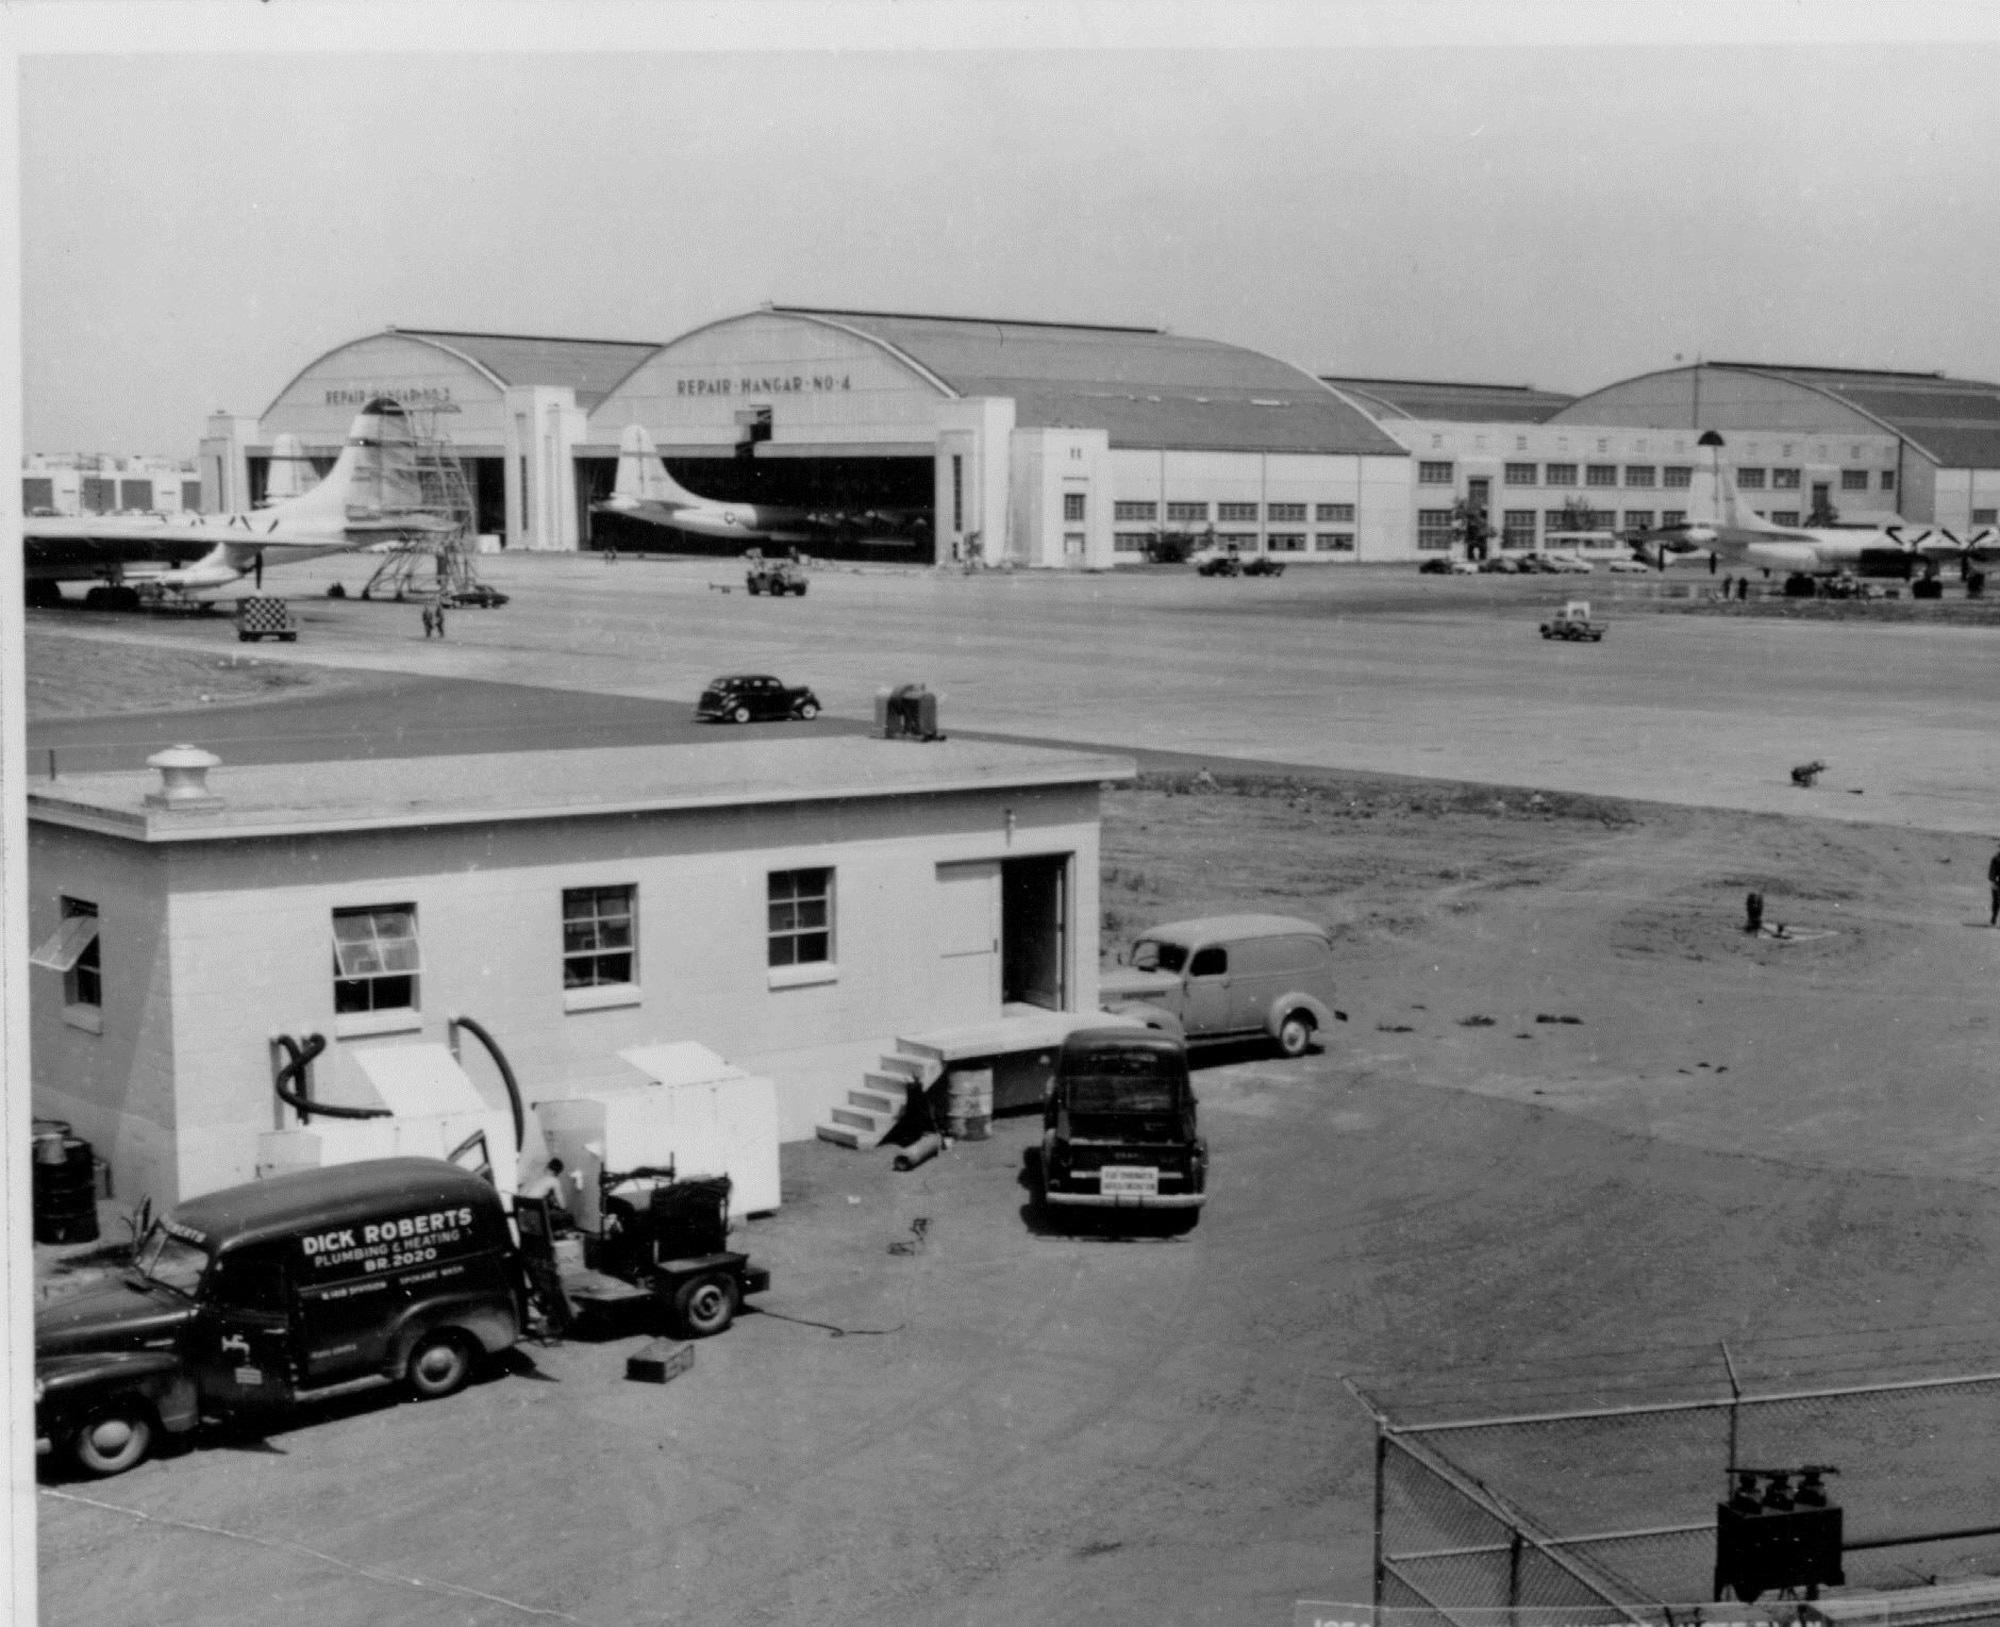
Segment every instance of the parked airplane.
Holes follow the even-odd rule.
[[[377,398],[354,419],[345,447],[327,476],[309,490],[248,512],[147,517],[31,517],[24,521],[24,566],[31,602],[49,602],[63,581],[92,579],[109,585],[92,591],[112,607],[135,607],[144,593],[189,593],[222,588],[251,576],[260,587],[265,564],[288,564],[387,542],[403,541],[449,531],[454,522],[421,508],[410,454],[413,443],[407,413],[391,399]]]
[[[1778,525],[1752,510],[1740,495],[1733,473],[1720,465],[1721,435],[1708,430],[1698,443],[1711,451],[1710,467],[1698,474],[1686,522],[1649,531],[1632,540],[1636,554],[1663,569],[1670,555],[1707,556],[1711,572],[1721,563],[1809,575],[1848,571],[1860,574],[1910,576],[1919,569],[1954,559],[1965,561],[1983,557],[1996,541],[1996,531],[1987,527],[1963,540],[1944,528],[1901,524],[1879,527],[1792,527]]]
[[[694,494],[673,479],[645,427],[631,424],[623,431],[617,476],[612,495],[592,505],[598,511],[622,515],[701,536],[757,544],[768,542],[795,544],[885,536],[911,538],[925,522],[916,511],[816,510],[765,504],[722,502]]]

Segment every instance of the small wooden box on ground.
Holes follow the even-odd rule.
[[[696,1348],[689,1342],[662,1338],[653,1340],[628,1359],[626,1373],[628,1380],[664,1384],[690,1369],[694,1362]]]

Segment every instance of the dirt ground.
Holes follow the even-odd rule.
[[[257,655],[165,648],[146,642],[111,644],[43,626],[28,631],[25,660],[29,721],[232,704],[370,685],[380,681],[377,675],[263,658]],[[114,621],[105,615],[91,621]]]
[[[260,1438],[223,1438],[102,1485],[46,1478],[39,1514],[45,1624],[238,1623],[727,1623],[1290,1622],[1296,1600],[1369,1597],[1370,1431],[1349,1379],[1401,1416],[1464,1416],[1714,1392],[1723,1341],[1753,1390],[1994,1369],[1992,1258],[2000,1236],[2000,1139],[1991,1085],[1997,933],[1986,928],[1985,843],[1967,835],[1318,770],[1283,776],[1159,776],[1105,795],[1103,905],[1109,950],[1148,922],[1233,908],[1282,910],[1332,924],[1349,1020],[1299,1062],[1245,1050],[1206,1058],[1198,1076],[1216,1195],[1188,1239],[1128,1243],[1052,1232],[1021,1179],[1034,1121],[1016,1118],[911,1174],[815,1143],[784,1148],[784,1207],[745,1235],[775,1278],[769,1295],[665,1390],[621,1379],[637,1334],[533,1348],[464,1395],[430,1407],[362,1399]],[[1836,1455],[1851,1531],[1906,1527],[1944,1487],[1951,1524],[1994,1520],[1984,1423],[1969,1413],[1916,1430],[1895,1463]],[[1906,1557],[1912,1576],[2000,1563],[1991,1552]],[[168,684],[206,682],[201,668],[142,667],[150,705]],[[1743,931],[1748,891],[1784,936]]]

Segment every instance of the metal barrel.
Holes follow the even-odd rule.
[[[34,1140],[31,1204],[34,1242],[41,1244],[71,1244],[98,1240],[96,1157],[89,1142],[68,1134],[37,1134]]]

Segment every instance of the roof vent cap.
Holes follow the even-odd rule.
[[[146,806],[178,811],[204,811],[222,807],[222,799],[208,788],[206,777],[211,768],[219,766],[221,759],[214,754],[190,744],[178,744],[147,758],[148,766],[158,769],[162,778],[161,789],[145,797]]]

